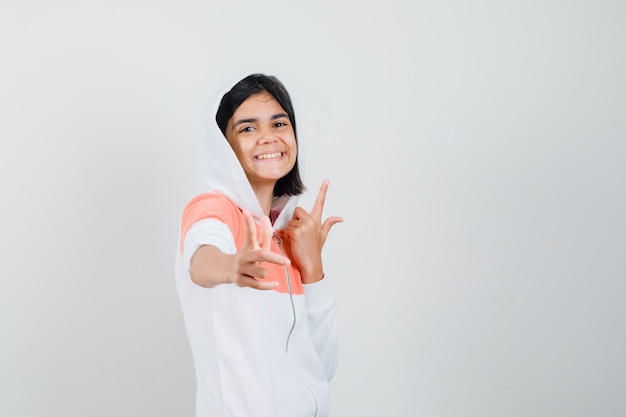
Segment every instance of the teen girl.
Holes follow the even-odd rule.
[[[337,360],[337,340],[334,299],[324,278],[322,249],[331,227],[343,219],[331,217],[322,222],[322,213],[329,182],[324,180],[311,212],[297,206],[297,197],[304,189],[298,169],[298,146],[294,111],[288,92],[277,78],[254,73],[243,79],[224,95],[217,109],[215,134],[207,140],[201,173],[208,192],[192,199],[183,211],[179,247],[176,260],[176,282],[193,355],[197,381],[196,408],[198,417],[293,417],[328,416],[329,382],[335,371]]]

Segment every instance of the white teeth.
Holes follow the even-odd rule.
[[[278,153],[265,154],[257,156],[256,159],[261,160],[271,159],[278,158],[281,156],[282,156],[282,152],[276,152]]]

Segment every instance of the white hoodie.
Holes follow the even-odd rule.
[[[242,242],[243,230],[242,208],[262,217],[263,211],[234,152],[212,118],[208,138],[203,142],[199,155],[199,171],[207,193],[194,198],[183,211],[179,244],[176,256],[176,283],[194,360],[197,382],[196,405],[197,417],[328,417],[329,382],[335,371],[337,360],[337,339],[334,298],[330,293],[325,279],[313,284],[302,285],[298,271],[291,266],[270,268],[270,264],[265,263],[270,275],[265,279],[280,281],[276,290],[261,291],[225,283],[209,290],[192,283],[189,272],[190,260],[198,246],[210,244],[227,253],[236,253]],[[280,237],[297,204],[297,197],[277,199],[271,210],[281,210],[273,225],[275,236],[272,242],[272,251],[279,253],[282,249]]]

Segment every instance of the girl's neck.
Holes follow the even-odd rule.
[[[268,185],[258,186],[253,186],[253,190],[262,209],[264,214],[269,217],[273,200],[274,194],[273,196],[274,190],[274,185]]]

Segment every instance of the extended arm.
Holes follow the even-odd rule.
[[[290,262],[286,257],[270,252],[269,247],[272,233],[268,218],[261,219],[261,229],[258,239],[253,216],[245,210],[246,230],[244,244],[237,254],[226,254],[216,247],[211,245],[200,246],[195,252],[191,259],[190,266],[190,274],[193,282],[203,287],[210,288],[220,284],[233,283],[242,287],[249,287],[261,290],[268,290],[273,288],[278,284],[274,282],[267,282],[263,281],[267,274],[267,270],[261,265],[265,262],[286,265]]]

